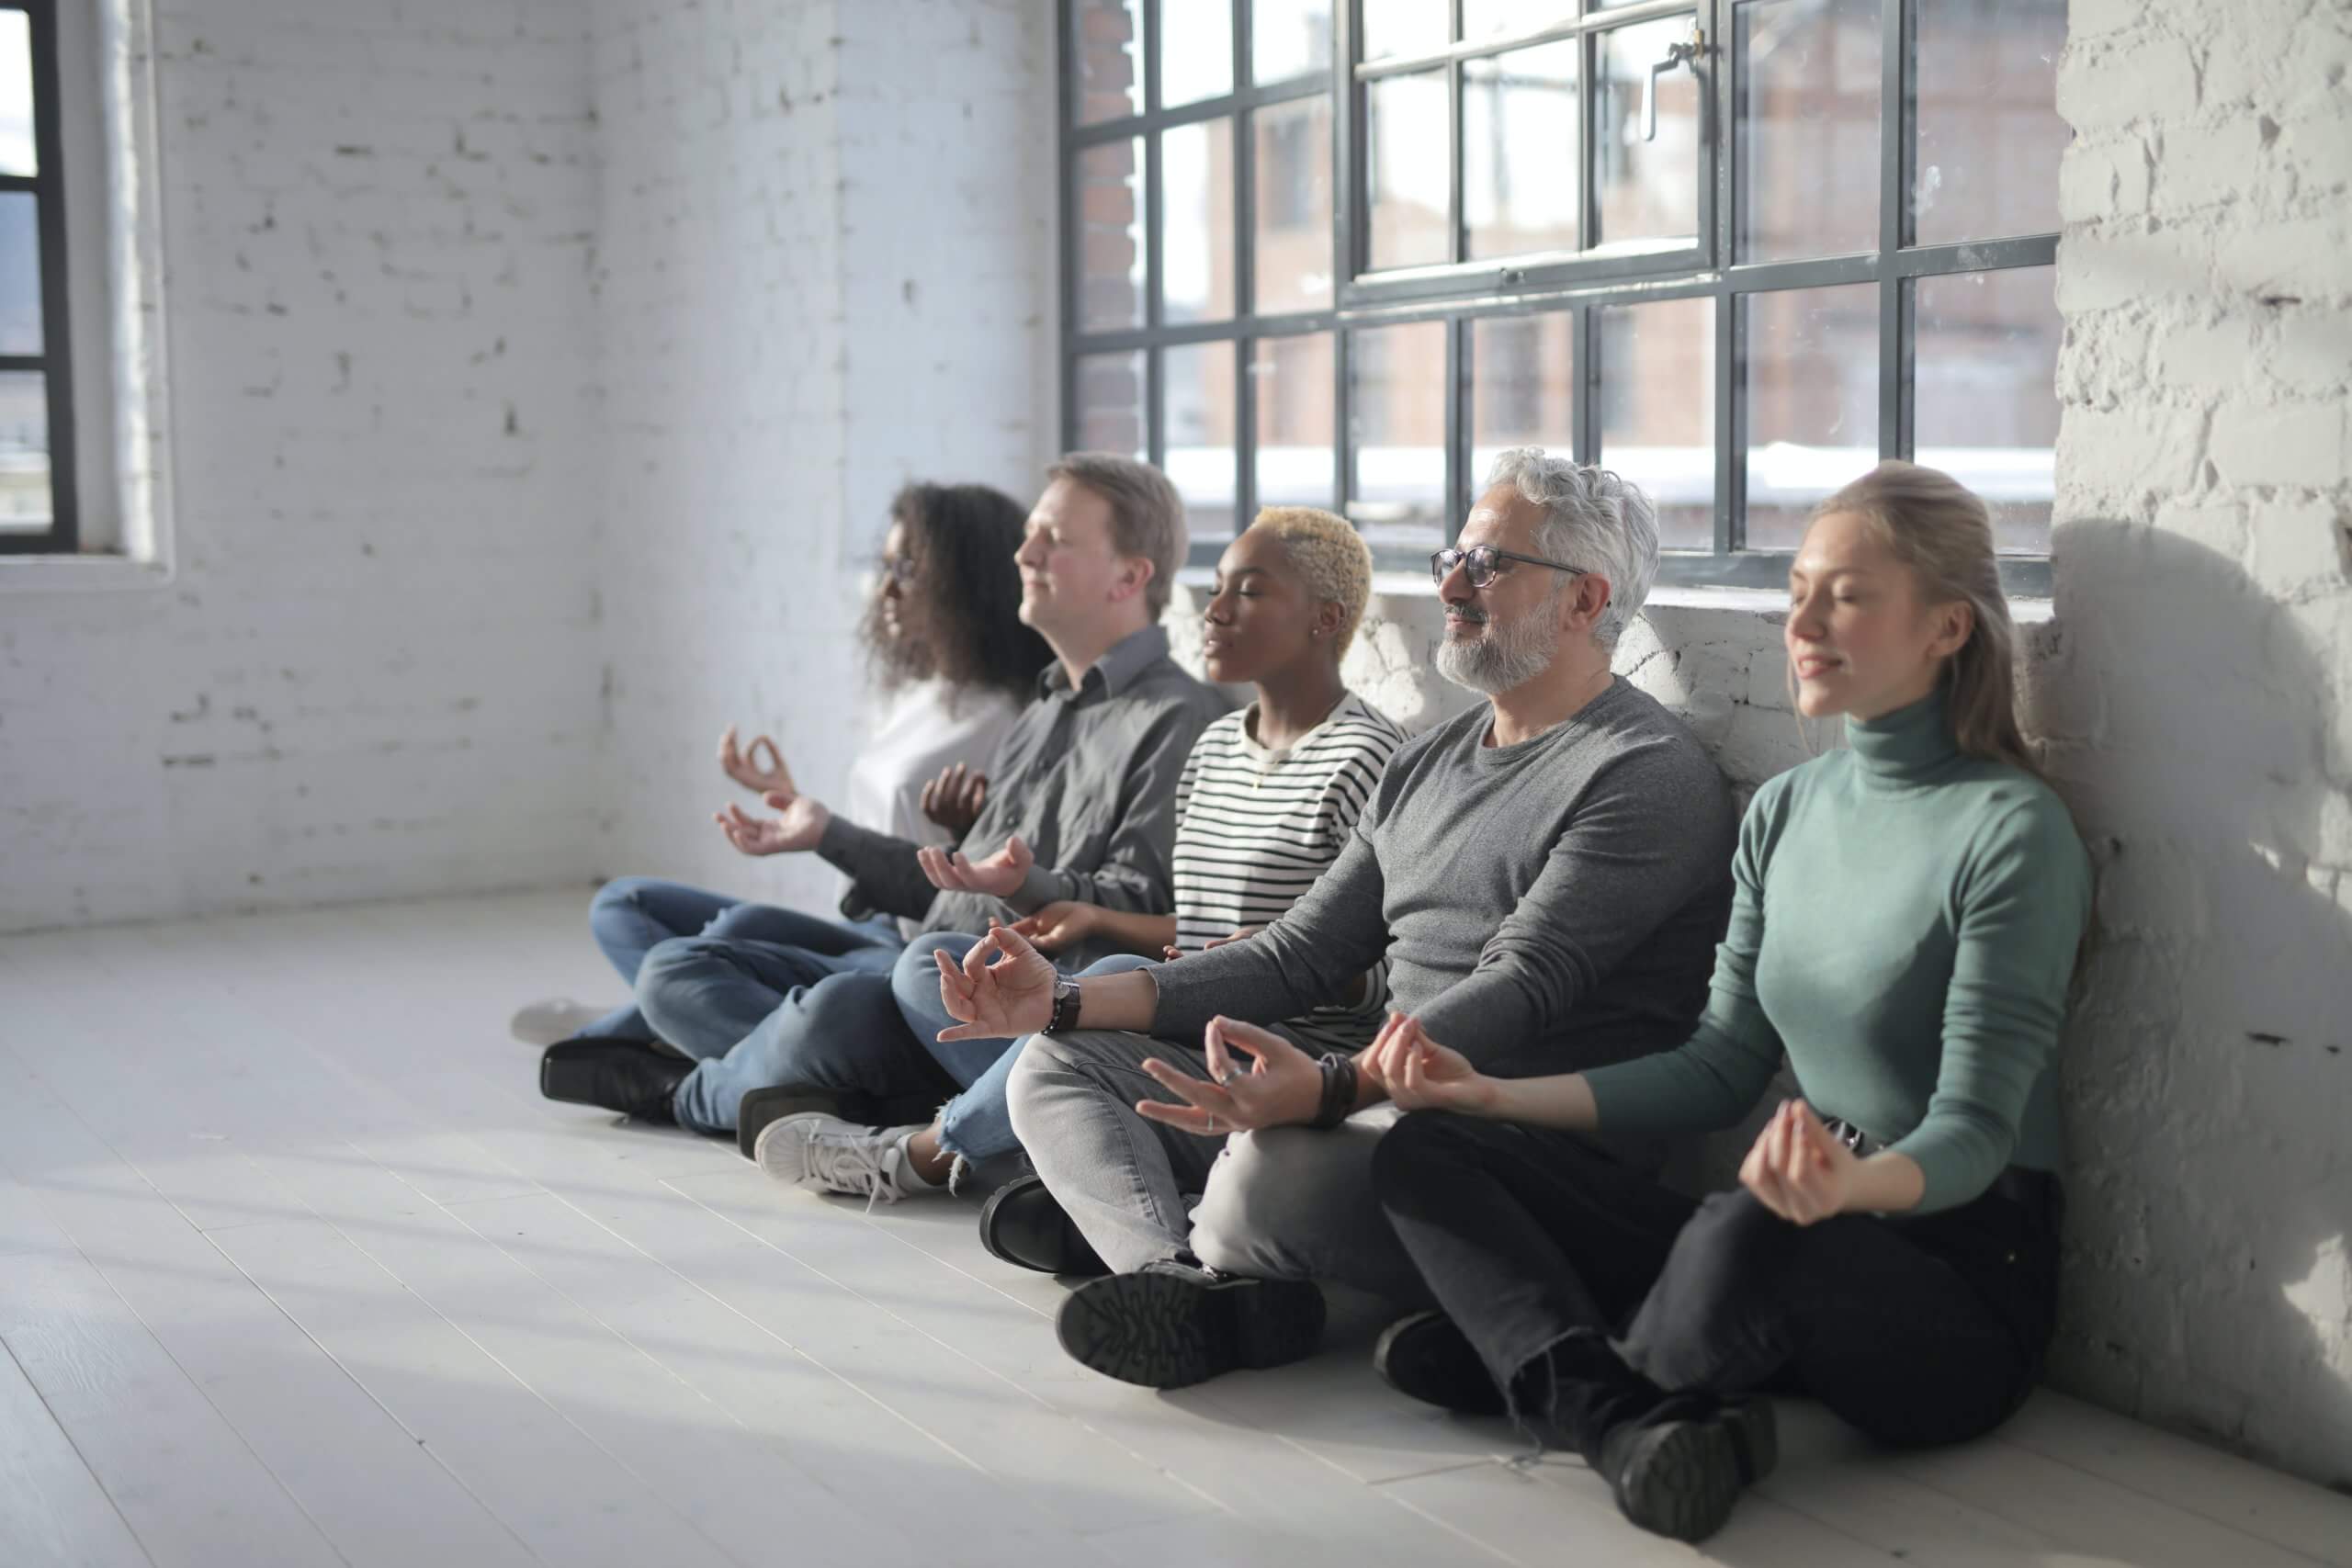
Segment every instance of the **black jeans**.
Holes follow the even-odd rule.
[[[1987,1432],[2017,1409],[2037,1378],[2054,1317],[2059,1195],[2054,1179],[2017,1169],[1969,1205],[1911,1220],[1847,1214],[1802,1228],[1781,1220],[1742,1189],[1694,1201],[1617,1164],[1571,1134],[1437,1111],[1408,1115],[1384,1139],[1374,1160],[1375,1190],[1398,1236],[1445,1309],[1520,1412],[1532,1397],[1566,1442],[1594,1457],[1608,1427],[1649,1414],[1677,1395],[1727,1397],[1759,1390],[1809,1394],[1878,1441],[1905,1446],[1955,1442]]]

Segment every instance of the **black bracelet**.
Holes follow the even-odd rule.
[[[1317,1060],[1322,1077],[1320,1102],[1310,1125],[1322,1130],[1336,1127],[1353,1112],[1358,1091],[1357,1070],[1351,1057],[1338,1052],[1327,1052]]]

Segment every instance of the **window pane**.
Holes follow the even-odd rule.
[[[1233,536],[1238,469],[1236,438],[1236,345],[1229,341],[1165,348],[1163,352],[1166,459],[1163,468],[1184,501],[1192,537],[1196,541],[1227,539]]]
[[[1252,70],[1259,83],[1277,82],[1312,72],[1329,71],[1331,62],[1333,0],[1256,0],[1252,13]]]
[[[1263,108],[1252,117],[1256,158],[1255,309],[1260,314],[1329,306],[1333,298],[1333,219],[1331,191],[1332,129],[1328,95]]]
[[[1486,257],[1577,247],[1579,196],[1579,42],[1570,40],[1465,62],[1464,73],[1464,216],[1470,256]]]
[[[1080,326],[1085,331],[1123,330],[1144,325],[1145,256],[1143,218],[1146,209],[1144,146],[1140,139],[1128,139],[1088,150],[1079,155],[1076,169],[1080,265],[1079,293]]]
[[[1368,164],[1371,191],[1370,265],[1374,269],[1439,264],[1452,260],[1447,234],[1450,133],[1445,74],[1439,71],[1376,81],[1368,87]]]
[[[1883,51],[1882,0],[1771,0],[1745,6],[1736,12],[1739,104],[1736,170],[1739,185],[1737,260],[1762,261],[1847,254],[1876,248],[1880,210],[1880,110]]]
[[[1363,0],[1363,59],[1368,61],[1392,55],[1414,55],[1445,48],[1451,42],[1449,9],[1442,0]]]
[[[1607,308],[1599,313],[1600,463],[1640,487],[1656,508],[1661,545],[1668,548],[1711,550],[1713,547],[1715,356],[1714,303],[1710,298]]]
[[[1145,354],[1138,352],[1080,356],[1076,363],[1076,417],[1074,421],[1077,449],[1109,452],[1148,460],[1148,437],[1145,403],[1146,376]]]
[[[38,197],[29,192],[0,193],[0,354],[38,355],[44,351],[38,222]]]
[[[1464,8],[1464,39],[1473,41],[1522,36],[1575,19],[1577,10],[1576,0],[1467,0]]]
[[[1170,324],[1229,318],[1234,313],[1232,120],[1221,118],[1170,130],[1162,134],[1161,174],[1164,184],[1161,295],[1164,322]]]
[[[1928,244],[2056,231],[2059,226],[2054,172],[2070,135],[2054,108],[2054,67],[2065,36],[2065,0],[1917,0],[1917,147],[1913,207],[1917,243]]]
[[[1256,345],[1251,368],[1257,400],[1255,479],[1258,505],[1303,504],[1332,509],[1336,503],[1333,338],[1329,333],[1261,340]]]
[[[47,425],[47,393],[44,376],[37,372],[0,372],[0,531],[45,531],[52,523]]]
[[[1566,456],[1574,448],[1572,334],[1574,317],[1566,311],[1529,316],[1479,319],[1472,321],[1471,479],[1474,486],[1481,484],[1500,449],[1535,445]]]
[[[1174,107],[1232,92],[1232,10],[1228,0],[1188,0],[1180,6],[1163,4],[1159,34],[1162,107]]]
[[[1443,322],[1430,321],[1358,331],[1350,335],[1351,453],[1353,481],[1349,514],[1374,548],[1434,549],[1448,537],[1444,434],[1447,332]]]
[[[1643,106],[1650,65],[1666,58],[1669,47],[1692,37],[1693,22],[1687,16],[1631,26],[1600,36],[1600,143],[1595,152],[1600,231],[1597,243],[1650,249],[1691,243],[1696,234],[1701,91],[1689,67],[1680,65],[1658,79],[1657,135],[1645,141]]]
[[[1798,543],[1811,505],[1873,467],[1879,458],[1877,355],[1878,290],[1874,284],[1860,285],[1750,295],[1743,300],[1746,318],[1745,356],[1747,422],[1746,542],[1751,548],[1792,550]]]
[[[31,176],[39,173],[36,148],[28,15],[21,10],[0,11],[0,174]]]
[[[2049,549],[2052,496],[2052,450],[2059,423],[2053,370],[2063,326],[2054,302],[2052,268],[2040,267],[1918,278],[1914,287],[1914,449],[1917,461],[1946,471],[1984,498],[1992,508],[1998,548],[2007,552],[2046,555]]]
[[[1078,123],[1085,124],[1143,113],[1144,35],[1141,0],[1079,0],[1073,8],[1076,37]]]

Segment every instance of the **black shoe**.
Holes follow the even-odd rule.
[[[1777,1427],[1770,1400],[1758,1398],[1679,1419],[1669,1414],[1677,1401],[1652,1416],[1617,1427],[1603,1438],[1600,1468],[1610,1483],[1622,1514],[1646,1531],[1691,1543],[1709,1538],[1727,1521],[1742,1489],[1769,1474],[1777,1461]]]
[[[736,1137],[742,1156],[753,1160],[759,1134],[770,1123],[788,1115],[815,1111],[862,1126],[895,1127],[929,1124],[938,1110],[943,1097],[928,1091],[883,1097],[853,1090],[842,1090],[813,1084],[789,1083],[750,1090],[739,1101]]]
[[[1057,1313],[1056,1334],[1066,1353],[1091,1369],[1121,1381],[1162,1389],[1194,1384],[1235,1369],[1264,1369],[1304,1359],[1317,1348],[1325,1324],[1325,1303],[1315,1283],[1215,1274],[1195,1265],[1160,1260],[1133,1273],[1113,1275],[1086,1284],[1071,1294]]]
[[[1442,1311],[1419,1312],[1392,1323],[1382,1334],[1374,1349],[1374,1371],[1391,1388],[1416,1399],[1465,1415],[1496,1416],[1506,1414],[1506,1402],[1485,1365],[1458,1327]]]
[[[564,1042],[545,1048],[538,1080],[543,1095],[550,1100],[595,1106],[650,1122],[675,1123],[671,1097],[695,1064],[664,1051],[636,1042],[591,1037]]]
[[[986,1201],[979,1218],[979,1235],[985,1249],[996,1258],[1023,1268],[1056,1275],[1102,1277],[1111,1272],[1046,1188],[1041,1177],[1033,1174],[1020,1177],[998,1189]]]

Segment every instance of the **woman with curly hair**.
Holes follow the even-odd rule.
[[[878,725],[849,768],[845,814],[860,825],[926,844],[952,842],[956,835],[925,811],[950,819],[978,807],[989,758],[1052,656],[1040,636],[1019,621],[1020,582],[1013,557],[1021,543],[1026,510],[992,487],[915,482],[899,491],[859,636],[885,705]],[[664,939],[697,935],[785,943],[832,954],[866,953],[884,970],[905,940],[897,921],[845,908],[846,921],[734,898],[677,882],[632,875],[609,882],[591,901],[591,933],[624,980],[632,983],[647,952]],[[541,1047],[576,1036],[651,1040],[654,1033],[633,1002],[608,1010],[562,998],[522,1008],[510,1025],[515,1039]],[[797,788],[775,741],[763,735],[743,747],[730,726],[718,747],[721,772],[755,795]],[[731,839],[747,817],[732,806],[715,818]]]

